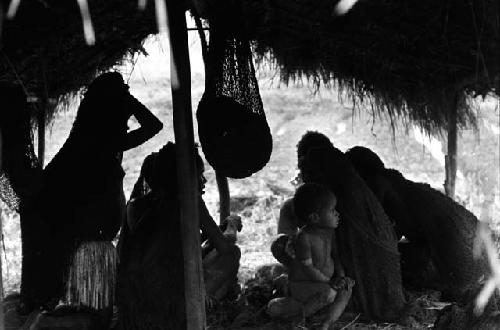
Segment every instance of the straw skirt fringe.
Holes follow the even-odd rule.
[[[98,310],[113,306],[116,281],[117,253],[113,244],[108,241],[91,241],[81,243],[74,255],[70,265],[66,289],[66,302],[71,305],[85,306]]]

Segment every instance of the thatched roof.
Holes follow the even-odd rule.
[[[300,76],[307,76],[317,83],[336,84],[355,97],[372,101],[379,113],[389,113],[393,118],[400,116],[418,123],[429,130],[446,127],[448,109],[456,95],[484,95],[493,91],[498,95],[499,67],[497,60],[499,23],[498,0],[360,0],[345,16],[337,17],[332,13],[336,0],[243,0],[244,19],[255,46],[256,54],[264,58],[270,53],[276,64],[280,67],[283,79],[289,81]],[[154,13],[154,1],[148,1],[147,11],[138,11],[138,0],[88,0],[97,43],[91,47],[85,44],[81,16],[76,0],[55,0],[33,1],[22,0],[14,20],[4,20],[0,56],[0,81],[22,81],[31,93],[56,98],[85,86],[100,72],[121,61],[125,55],[139,51],[142,42],[149,34],[157,32]],[[462,106],[459,114],[459,123],[473,122],[474,115],[469,106]],[[195,0],[218,8],[226,3],[206,0]],[[5,12],[10,0],[0,0]]]
[[[389,113],[392,117],[403,116],[417,122],[423,127],[431,131],[447,125],[447,110],[456,96],[485,95],[492,92],[499,94],[499,19],[498,0],[361,0],[344,16],[339,17],[333,14],[336,1],[326,0],[244,0],[246,23],[255,42],[256,52],[265,58],[270,50],[273,59],[281,70],[283,80],[288,81],[304,75],[318,84],[336,84],[358,99],[369,99],[379,112]],[[473,121],[474,115],[470,107],[463,105],[458,114],[460,124]]]
[[[51,98],[59,98],[67,93],[76,91],[89,83],[99,73],[120,62],[127,54],[134,53],[142,49],[142,41],[149,35],[157,32],[154,12],[152,2],[145,11],[138,11],[138,0],[90,0],[88,4],[96,40],[95,45],[89,46],[85,41],[81,14],[76,0],[59,0],[25,1],[21,3],[13,20],[4,19],[0,53],[0,81],[22,82],[29,93],[41,97],[46,95]],[[0,0],[6,12],[10,1]]]

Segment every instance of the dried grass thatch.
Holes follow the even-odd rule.
[[[369,101],[378,114],[388,113],[391,119],[402,117],[418,124],[430,132],[445,128],[448,122],[448,112],[458,100],[458,124],[474,123],[474,112],[464,96],[485,95],[494,91],[498,96],[499,70],[498,62],[499,48],[499,13],[497,0],[387,0],[383,1],[361,0],[345,15],[340,17],[333,15],[337,1],[281,0],[270,1],[258,0],[244,0],[246,23],[249,27],[254,40],[256,53],[264,60],[269,54],[281,71],[281,79],[288,82],[305,76],[318,86],[322,84],[336,85],[356,101]]]
[[[137,0],[89,0],[88,4],[96,40],[95,45],[90,46],[85,42],[82,18],[77,0],[60,1],[56,0],[47,0],[43,1],[21,1],[14,19],[4,19],[0,48],[0,81],[9,81],[23,84],[27,92],[40,97],[59,98],[70,92],[74,92],[89,84],[96,75],[121,62],[126,55],[142,51],[142,42],[148,35],[157,32],[154,10],[152,1],[144,11],[139,11]],[[6,13],[10,0],[0,0],[0,6]]]
[[[324,83],[337,85],[356,101],[369,101],[378,114],[389,114],[391,120],[400,117],[419,124],[429,132],[447,127],[449,110],[459,101],[458,121],[461,126],[474,122],[475,114],[464,96],[485,95],[492,92],[499,94],[498,36],[499,16],[497,0],[359,0],[346,15],[338,17],[333,13],[337,1],[323,0],[241,0],[245,22],[255,43],[256,54],[263,61],[271,51],[272,58],[281,70],[282,80],[289,81],[306,76],[318,86]],[[3,19],[11,0],[0,0],[0,23],[2,31],[0,49],[0,81],[21,81],[31,94],[56,98],[77,90],[86,85],[99,73],[118,63],[128,54],[142,50],[141,43],[148,35],[157,32],[153,1],[121,0],[88,0],[91,18],[96,35],[95,46],[85,44],[82,19],[77,0],[59,1],[53,0],[21,1],[14,20]],[[217,11],[225,10],[225,2],[198,1]],[[138,10],[138,3],[148,3],[145,11]]]

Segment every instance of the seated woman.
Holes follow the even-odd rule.
[[[405,178],[401,173],[393,169],[386,168],[383,162],[372,150],[357,145],[346,152],[347,157],[383,206],[385,211],[394,223],[395,229],[399,236],[403,235],[410,241],[405,244],[401,244],[403,279],[408,286],[420,288],[433,288],[443,292],[445,299],[455,300],[460,298],[466,301],[472,300],[471,294],[475,295],[482,277],[490,273],[486,255],[482,255],[478,258],[474,257],[473,248],[475,235],[479,223],[477,218],[469,211],[450,198],[426,184],[414,182]]]
[[[160,151],[148,155],[143,163],[140,176],[135,185],[127,209],[127,221],[123,226],[119,244],[120,263],[119,267],[117,295],[119,311],[119,322],[122,329],[184,329],[186,320],[184,297],[184,280],[182,246],[179,221],[180,213],[176,173],[176,159],[175,144],[167,143]],[[202,232],[208,237],[215,249],[203,257],[204,278],[207,297],[220,299],[234,283],[239,268],[240,250],[235,244],[237,231],[242,227],[239,217],[229,216],[226,232],[222,232],[211,217],[201,197],[206,180],[203,176],[203,162],[197,154],[197,167],[199,171],[199,219]]]
[[[334,147],[327,137],[317,132],[307,132],[302,138],[298,145],[299,167],[303,181],[324,184],[338,197],[338,210],[342,220],[337,230],[339,254],[347,276],[355,280],[356,284],[352,296],[353,308],[362,312],[370,319],[385,321],[396,321],[404,317],[403,312],[406,306],[406,300],[403,293],[397,239],[390,221],[377,199],[356,172],[343,153]],[[304,149],[299,146],[311,146]]]

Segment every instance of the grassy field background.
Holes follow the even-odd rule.
[[[251,177],[240,180],[229,180],[232,199],[232,209],[243,217],[243,228],[238,241],[242,251],[240,278],[243,282],[250,277],[258,266],[273,261],[269,248],[274,236],[281,203],[293,194],[293,187],[289,182],[296,170],[296,143],[307,130],[317,130],[329,136],[334,144],[342,150],[358,145],[367,146],[380,155],[387,167],[398,169],[409,179],[428,183],[441,190],[444,179],[444,152],[446,148],[446,140],[440,137],[428,137],[415,127],[399,125],[396,131],[392,132],[387,118],[373,118],[368,108],[355,112],[348,100],[341,101],[335,89],[314,90],[303,80],[287,87],[276,79],[276,71],[269,67],[262,67],[259,71],[260,89],[268,121],[273,134],[274,146],[271,159],[265,168]],[[477,103],[479,111],[478,132],[471,129],[462,131],[459,141],[457,191],[458,199],[479,216],[482,202],[487,196],[495,196],[492,214],[495,229],[500,221],[500,201],[498,189],[499,171],[499,113],[498,100],[489,99]],[[170,90],[168,48],[161,36],[148,41],[146,48],[150,56],[139,56],[132,60],[136,65],[128,64],[118,68],[129,81],[131,92],[164,122],[164,130],[149,142],[124,154],[123,166],[126,173],[124,186],[127,197],[137,177],[143,160],[149,153],[157,150],[169,140],[174,140],[172,121],[172,106]],[[20,278],[20,250],[19,221],[17,216],[5,210],[3,214],[3,248],[2,256],[4,287],[7,293],[18,290]],[[63,143],[69,133],[78,103],[76,99],[73,104],[58,115],[47,133],[47,162],[51,159]],[[204,75],[199,46],[195,41],[196,35],[192,34],[191,45],[193,112],[204,90]],[[207,186],[204,198],[213,216],[218,219],[217,208],[218,196],[214,172],[207,163],[206,168]]]

